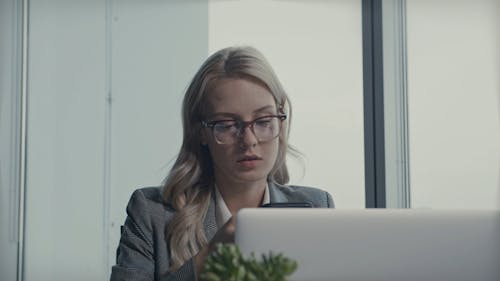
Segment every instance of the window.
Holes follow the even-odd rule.
[[[411,204],[415,208],[499,208],[500,136],[499,112],[500,104],[500,2],[493,0],[467,1],[412,1],[407,1],[409,131],[411,181]]]

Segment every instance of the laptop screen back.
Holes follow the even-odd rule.
[[[291,276],[291,280],[388,281],[417,281],[425,280],[448,281],[500,281],[500,214],[498,210],[458,211],[442,210],[382,209],[360,210],[306,209],[243,209],[237,214],[236,243],[245,255],[254,252],[257,256],[270,251],[283,253],[298,262],[298,270]]]

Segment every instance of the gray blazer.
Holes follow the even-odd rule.
[[[174,272],[169,272],[169,246],[165,236],[165,230],[175,212],[172,206],[164,201],[161,194],[161,188],[155,187],[149,187],[136,190],[132,195],[127,207],[127,217],[123,226],[120,240],[117,251],[117,264],[112,267],[111,281],[132,281],[173,280],[177,281],[196,280],[193,259],[188,260],[181,268]],[[269,182],[270,203],[293,202],[310,202],[314,207],[327,208],[333,208],[334,204],[331,195],[327,192],[315,188],[299,186],[285,186]],[[211,240],[217,230],[215,212],[216,208],[215,197],[213,195],[203,224],[207,239]]]

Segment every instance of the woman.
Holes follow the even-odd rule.
[[[117,253],[117,263],[112,270],[111,280],[195,280],[202,269],[206,258],[216,243],[233,242],[235,225],[232,217],[240,208],[260,206],[267,203],[292,202],[309,202],[315,207],[333,207],[333,201],[328,193],[314,188],[284,185],[290,180],[285,161],[287,152],[290,148],[287,141],[291,114],[289,99],[269,64],[256,49],[249,47],[232,47],[218,51],[207,59],[190,83],[184,98],[182,111],[183,123],[183,143],[176,161],[162,188],[145,188],[134,191],[127,208],[127,215]]]

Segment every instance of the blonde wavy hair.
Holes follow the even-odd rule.
[[[273,96],[279,112],[289,115],[283,125],[279,138],[279,149],[277,159],[268,177],[268,181],[284,184],[290,180],[286,163],[286,153],[295,151],[288,143],[291,109],[289,99],[276,75],[267,61],[259,51],[251,47],[229,47],[216,52],[207,59],[197,72],[189,85],[184,97],[182,108],[183,134],[183,142],[174,165],[166,179],[163,191],[163,197],[176,211],[166,230],[171,259],[170,271],[178,270],[188,260],[198,253],[201,247],[207,244],[207,239],[204,232],[203,224],[209,205],[214,183],[212,160],[207,147],[201,145],[201,121],[205,120],[207,112],[207,93],[220,79],[233,78],[239,78],[255,80],[266,86]]]

